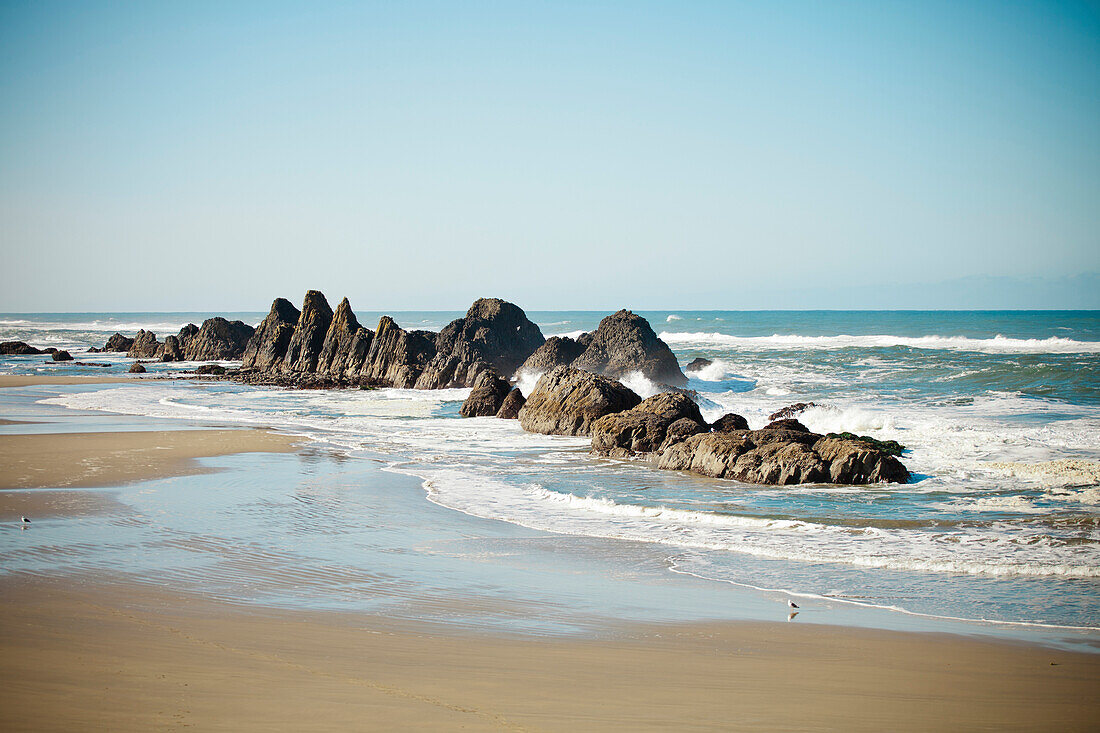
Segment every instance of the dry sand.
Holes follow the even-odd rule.
[[[1096,730],[1100,656],[940,636],[788,624],[731,624],[636,629],[625,638],[601,641],[485,637],[452,633],[370,617],[253,609],[139,587],[70,585],[55,581],[9,578],[0,581],[0,726],[9,731],[148,730],[284,731],[343,730],[544,730],[551,731],[672,730],[991,730]]]
[[[0,435],[0,489],[24,488],[109,486],[127,482],[208,471],[193,459],[247,452],[289,452],[300,439],[260,430],[182,430],[149,432],[111,432],[9,435]]]

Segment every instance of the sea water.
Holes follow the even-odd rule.
[[[546,533],[579,545],[596,539],[660,553],[665,571],[707,583],[777,592],[807,601],[882,608],[901,615],[965,619],[1011,627],[1100,628],[1100,314],[1089,312],[662,312],[642,312],[684,365],[701,356],[713,363],[687,375],[708,420],[735,411],[762,428],[771,413],[794,402],[814,402],[798,419],[817,432],[847,431],[902,443],[912,480],[906,485],[766,487],[657,470],[638,461],[601,459],[588,454],[586,439],[525,434],[514,421],[458,416],[467,390],[296,391],[216,382],[181,381],[12,391],[5,399],[5,417],[18,416],[19,399],[41,406],[187,424],[269,426],[309,437],[358,461],[383,457],[388,469],[417,477],[425,499],[443,510]],[[131,336],[140,326],[165,335],[211,314],[98,314],[20,314],[0,316],[0,339],[70,348],[78,360],[112,364],[105,368],[53,364],[47,357],[4,357],[0,369],[6,373],[122,374],[131,362],[117,354],[79,354],[119,329]],[[605,314],[584,312],[529,312],[547,336],[591,331]],[[439,329],[459,313],[394,313],[405,327]],[[659,389],[638,374],[622,380],[645,397]],[[520,373],[518,384],[528,392],[540,375]],[[179,371],[179,364],[150,364],[150,373]],[[222,314],[257,324],[263,313]],[[358,314],[367,325],[376,314]]]

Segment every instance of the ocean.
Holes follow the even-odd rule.
[[[797,401],[816,404],[798,418],[815,432],[847,431],[902,443],[912,479],[907,485],[767,487],[661,471],[639,462],[589,456],[587,439],[527,434],[513,421],[458,416],[468,390],[295,391],[222,382],[180,381],[0,390],[0,416],[17,419],[42,409],[77,416],[105,414],[154,423],[267,426],[307,437],[352,461],[369,461],[416,480],[433,509],[553,536],[558,547],[620,547],[621,572],[628,572],[632,547],[659,555],[663,573],[690,577],[704,585],[800,599],[800,604],[872,608],[888,613],[1011,629],[1050,628],[1093,634],[1100,629],[1100,312],[1014,312],[641,311],[684,365],[701,356],[713,363],[688,375],[707,420],[736,411],[758,429],[772,412]],[[131,362],[117,354],[82,354],[118,330],[130,336],[141,327],[165,336],[213,314],[258,324],[264,313],[0,314],[0,339],[69,349],[78,360],[110,367],[58,365],[41,356],[0,357],[0,373],[123,375]],[[301,547],[345,568],[345,581],[312,585],[307,598],[286,585],[264,584],[264,602],[356,608],[355,576],[368,570],[356,556],[354,517],[340,516],[348,536],[302,534]],[[87,538],[87,523],[63,552],[12,552],[9,535],[0,536],[6,557],[0,572],[40,572],[69,563],[121,562]],[[201,587],[203,574],[176,550],[125,556],[132,572],[152,578],[187,573]],[[593,330],[605,312],[528,312],[547,337]],[[226,545],[257,546],[275,559],[289,540],[243,522],[217,528]],[[462,313],[398,312],[389,314],[405,327],[437,330]],[[236,587],[222,574],[218,591],[230,595],[259,587],[255,578]],[[656,386],[639,377],[623,380],[643,396],[654,393]],[[262,494],[253,486],[244,516],[255,517]],[[152,363],[149,374],[177,372],[188,365]],[[529,392],[538,375],[521,375],[519,386]],[[358,313],[368,327],[380,313]]]

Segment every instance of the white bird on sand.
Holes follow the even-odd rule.
[[[792,609],[799,609],[800,607],[788,598],[787,605]]]

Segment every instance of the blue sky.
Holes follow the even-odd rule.
[[[689,3],[3,3],[0,7],[0,235],[4,263],[0,311],[264,309],[277,294],[297,299],[308,286],[365,309],[461,309],[479,295],[500,295],[531,309],[689,308],[1100,307],[1100,11],[1095,3],[879,2]]]

